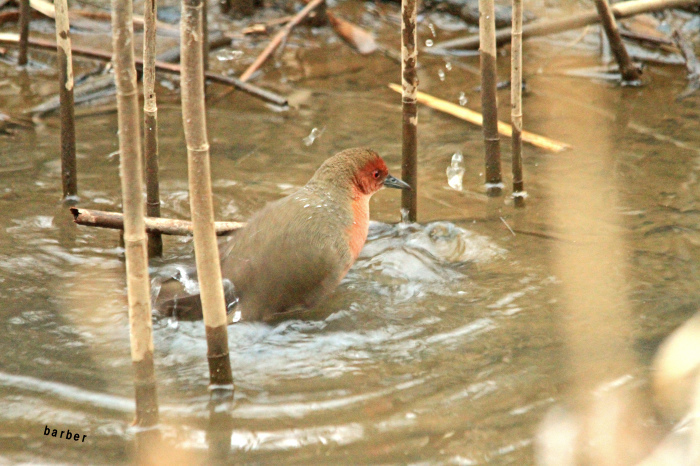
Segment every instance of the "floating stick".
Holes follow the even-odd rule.
[[[479,113],[449,102],[418,91],[417,98],[418,102],[427,105],[432,108],[441,111],[479,126],[482,126],[482,115]],[[554,152],[559,152],[572,147],[565,143],[557,141],[532,133],[526,131],[522,131],[522,137],[523,141],[544,149]],[[512,126],[499,120],[498,125],[499,134],[509,137],[512,137]],[[396,92],[401,92],[401,87],[393,83],[388,86]]]
[[[109,212],[75,207],[71,207],[70,210],[74,218],[75,223],[85,226],[97,227],[122,230],[124,227],[124,218],[122,214],[117,212]],[[191,221],[163,218],[144,217],[145,228],[147,232],[156,232],[161,234],[185,236],[193,234],[193,227]],[[238,222],[215,222],[215,230],[217,235],[226,235],[237,229],[244,227],[246,223]]]

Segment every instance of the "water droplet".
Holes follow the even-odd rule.
[[[241,311],[240,310],[236,310],[232,318],[232,322],[235,323],[240,321],[242,317]]]
[[[451,164],[446,170],[446,174],[448,179],[448,183],[450,187],[461,192],[463,188],[463,178],[465,170],[463,166],[463,156],[461,152],[457,152],[452,155]]]
[[[460,92],[459,99],[459,103],[461,106],[465,106],[467,104],[468,100],[464,92]]]
[[[240,59],[243,55],[243,51],[237,50],[222,50],[216,54],[217,60],[222,62],[227,61],[231,61]]]
[[[426,47],[432,47],[434,43],[433,40],[429,39],[428,38],[425,42]]]
[[[445,79],[445,72],[441,69],[439,69],[438,72],[438,74],[440,81],[444,81]]]
[[[313,128],[310,133],[307,137],[303,138],[303,143],[307,146],[309,146],[313,144],[317,138],[321,136],[321,135],[325,129],[325,126],[324,128],[320,130],[317,128]]]
[[[429,23],[429,27],[433,37],[436,37],[436,33],[434,25],[431,23]]]
[[[453,68],[453,66],[451,62],[446,62],[445,67],[448,71],[451,71]]]

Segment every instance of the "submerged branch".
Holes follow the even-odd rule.
[[[238,79],[210,72],[205,73],[205,77],[211,81],[235,87],[253,96],[270,103],[283,107],[287,106],[287,99],[277,94],[259,87],[252,84],[246,83]],[[111,61],[112,57],[112,53],[85,47],[72,46],[72,54],[104,61]],[[56,43],[42,39],[30,38],[28,42],[31,47],[52,50],[56,50]],[[155,65],[157,70],[176,74],[181,74],[181,69],[179,65],[157,61]],[[19,41],[19,34],[11,33],[0,33],[0,43],[16,45]],[[135,62],[137,69],[143,69],[143,61],[136,57]]]
[[[530,37],[546,35],[584,27],[598,22],[600,18],[596,9],[576,14],[564,18],[540,20],[523,26],[522,31],[523,40]],[[697,5],[699,0],[633,0],[612,5],[611,9],[615,17],[619,19],[644,13],[693,5]],[[479,48],[479,37],[477,35],[450,40],[435,44],[431,50],[447,49],[454,48],[475,49]],[[496,31],[496,41],[498,45],[504,45],[510,41],[511,27],[506,27]]]

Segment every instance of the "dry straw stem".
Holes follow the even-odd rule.
[[[144,33],[143,56],[143,83],[144,105],[144,151],[146,171],[147,206],[146,213],[149,217],[160,217],[160,207],[159,184],[157,111],[157,105],[155,89],[156,64],[156,23],[157,7],[156,0],[146,0],[144,4]],[[148,235],[148,252],[150,257],[157,257],[162,255],[162,239],[160,233],[151,231]]]
[[[601,19],[596,9],[576,14],[564,18],[540,20],[523,26],[523,39],[562,32],[568,30],[580,28],[596,23]],[[611,8],[615,18],[619,19],[644,13],[662,10],[689,6],[698,4],[698,0],[634,0],[615,4]],[[476,49],[479,45],[479,36],[470,36],[455,39],[435,44],[433,49],[444,49],[453,48]],[[510,42],[511,27],[499,29],[496,33],[496,39],[498,46]]]
[[[497,99],[496,43],[495,38],[495,13],[493,0],[479,0],[479,28],[480,46],[481,96],[483,115],[483,128],[485,155],[485,180],[487,187],[487,195],[500,195],[502,182],[500,144],[498,128]]]
[[[210,383],[212,387],[233,387],[228,345],[226,307],[223,290],[218,248],[214,226],[214,217],[212,196],[209,151],[206,129],[202,43],[202,0],[183,0],[182,5],[181,34],[181,49],[182,71],[181,86],[183,122],[188,155],[188,168],[190,191],[190,202],[193,224],[196,263],[198,272],[204,322],[206,329],[210,375]]]
[[[112,0],[113,61],[117,93],[120,158],[120,170],[124,215],[124,236],[128,292],[131,355],[135,373],[136,401],[136,424],[143,427],[155,426],[158,421],[158,411],[153,356],[153,345],[150,298],[150,284],[148,270],[146,233],[144,223],[144,208],[142,198],[142,166],[137,87],[133,46],[132,5],[130,0]]]
[[[27,48],[28,50],[29,27],[31,12],[29,0],[20,0],[19,23],[20,38],[19,47],[18,66],[25,66],[28,61]]]
[[[267,102],[283,107],[288,104],[287,100],[283,97],[270,91],[261,88],[252,84],[246,83],[234,78],[218,74],[207,72],[205,78],[215,82],[235,87],[249,94]],[[72,51],[75,55],[79,55],[98,60],[111,61],[111,54],[103,51],[85,47],[73,47]],[[180,75],[181,70],[180,66],[175,64],[156,61],[156,70]],[[29,38],[29,46],[44,49],[56,49],[56,43],[40,39]],[[18,44],[19,40],[19,36],[14,33],[0,33],[0,43],[13,44]],[[142,68],[143,64],[142,59],[136,59],[135,61],[137,68]]]
[[[64,198],[77,195],[77,171],[75,137],[75,117],[74,112],[72,55],[69,28],[67,0],[56,0],[55,21],[56,25],[57,51],[59,74],[60,115],[61,123],[61,157],[63,194]]]
[[[601,23],[608,39],[611,49],[616,60],[622,76],[623,81],[632,82],[639,81],[640,77],[640,72],[632,62],[621,38],[619,32],[615,19],[607,0],[594,0],[596,7],[601,19]]]
[[[326,0],[312,0],[288,22],[285,25],[273,38],[269,44],[250,66],[242,73],[239,79],[244,82],[248,80],[265,62],[289,34],[293,28],[297,25],[312,11]]]
[[[110,212],[80,208],[75,207],[71,207],[70,210],[74,218],[75,223],[80,225],[87,226],[121,230],[124,228],[123,215],[117,212]],[[174,219],[145,217],[144,219],[145,227],[147,232],[156,232],[161,234],[185,236],[193,234],[193,227],[190,221]],[[245,226],[245,223],[239,222],[215,222],[215,230],[217,235],[226,235],[236,230]]]
[[[418,82],[417,73],[417,29],[416,25],[417,13],[417,0],[402,0],[401,8],[402,12],[401,41],[401,62],[402,84],[400,91],[402,95],[402,179],[411,186],[411,190],[402,190],[402,209],[408,212],[408,220],[412,222],[417,221],[417,197],[418,193],[417,180],[417,107]]]
[[[479,113],[449,102],[429,95],[419,91],[417,97],[418,102],[427,105],[433,109],[441,111],[479,126],[482,126],[482,115]],[[522,140],[536,146],[554,152],[560,152],[572,147],[568,144],[550,139],[527,131],[522,131]],[[512,126],[499,120],[498,125],[498,130],[501,135],[508,137],[512,137]],[[397,92],[401,92],[401,87],[392,83],[388,87]]]
[[[524,183],[522,169],[522,129],[523,125],[522,106],[522,17],[523,9],[522,0],[513,0],[512,5],[512,34],[511,57],[511,110],[512,132],[512,167],[514,204],[519,207],[524,206],[524,199],[522,195],[524,188]]]

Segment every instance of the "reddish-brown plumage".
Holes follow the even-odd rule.
[[[221,249],[222,265],[222,276],[233,284],[233,289],[227,292],[231,320],[267,320],[280,313],[301,308],[310,308],[335,289],[357,258],[367,238],[369,219],[369,198],[383,186],[406,189],[408,185],[389,175],[386,165],[376,152],[368,149],[347,149],[325,161],[307,184],[295,193],[267,205],[252,217],[245,228],[236,231]],[[167,286],[158,298],[158,307],[163,312],[189,318],[201,316],[201,306],[198,295],[180,296]]]

